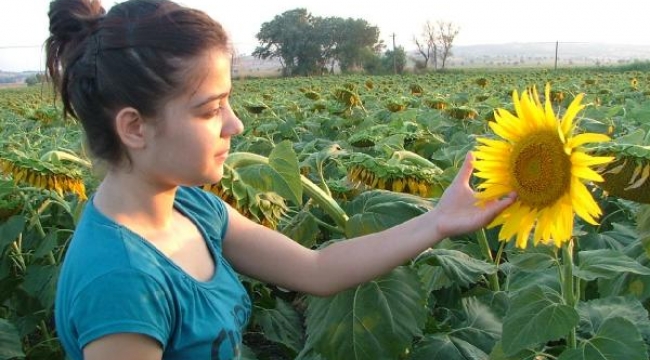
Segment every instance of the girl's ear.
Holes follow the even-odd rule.
[[[145,129],[145,121],[139,112],[135,109],[131,107],[126,107],[119,111],[115,118],[116,132],[125,147],[131,149],[141,149],[146,146]]]

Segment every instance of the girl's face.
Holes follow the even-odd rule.
[[[169,101],[162,110],[160,118],[147,123],[147,143],[140,166],[151,180],[164,186],[187,185],[200,185],[217,182],[223,177],[223,166],[229,152],[231,137],[243,132],[243,124],[230,107],[229,98],[231,92],[230,63],[231,56],[223,52],[213,51],[187,65],[191,67],[189,74],[192,84],[185,93]]]

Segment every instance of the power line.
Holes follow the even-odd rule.
[[[26,48],[24,49],[31,48],[40,48],[43,46],[41,45],[26,45],[20,46],[0,46],[0,49],[21,49]]]

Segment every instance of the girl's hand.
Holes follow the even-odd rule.
[[[513,203],[517,195],[513,193],[506,197],[500,200],[491,202],[482,207],[475,205],[477,201],[474,190],[469,186],[469,182],[473,169],[472,163],[473,157],[469,151],[459,172],[451,184],[445,191],[432,213],[435,213],[435,222],[437,225],[438,232],[441,236],[446,237],[463,234],[475,231],[486,226],[502,211]]]

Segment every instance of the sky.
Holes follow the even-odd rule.
[[[205,11],[224,26],[239,54],[250,54],[258,43],[255,36],[263,23],[286,11],[298,8],[306,8],[313,16],[363,19],[380,30],[380,37],[387,45],[392,46],[392,34],[395,34],[395,43],[407,50],[415,48],[413,37],[420,35],[426,22],[444,21],[453,23],[460,29],[453,45],[496,44],[538,42],[577,42],[650,45],[650,23],[647,19],[647,12],[641,10],[644,0],[595,1],[591,0],[413,0],[392,1],[370,0],[328,0],[324,1],[296,0],[178,0],[179,3]],[[0,0],[0,71],[23,71],[44,70],[42,46],[48,35],[48,19],[47,14],[50,0]],[[123,0],[103,0],[104,9],[109,10],[112,5]]]

